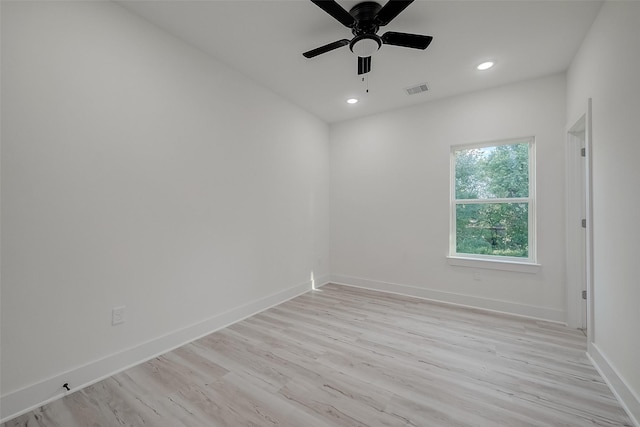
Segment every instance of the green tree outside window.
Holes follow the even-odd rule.
[[[524,258],[529,258],[530,191],[530,145],[532,141],[522,142],[472,148],[455,149],[453,152],[455,165],[454,190],[455,244],[455,254],[462,254]]]

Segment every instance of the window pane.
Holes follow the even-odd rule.
[[[528,203],[488,203],[484,204],[456,204],[456,253],[519,257],[528,258]]]
[[[474,148],[455,151],[455,199],[482,199],[528,197],[529,187],[529,143],[519,143],[508,145],[502,145],[480,148]]]

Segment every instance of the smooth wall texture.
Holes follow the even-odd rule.
[[[635,396],[636,403],[635,418],[640,423],[640,334],[637,329],[640,324],[640,280],[638,276],[638,243],[640,239],[640,224],[637,219],[640,208],[639,188],[640,184],[638,122],[640,115],[640,86],[637,79],[640,74],[640,2],[606,2],[586,38],[568,71],[567,100],[569,124],[575,122],[586,110],[587,99],[592,98],[593,229],[594,249],[593,261],[594,309],[594,343],[605,358]]]
[[[564,240],[564,171],[565,78],[563,74],[424,104],[419,106],[337,124],[331,128],[331,261],[333,281],[408,293],[443,300],[562,321],[565,313]],[[450,266],[446,258],[449,249],[450,151],[452,145],[516,138],[535,135],[537,156],[538,244],[538,260],[542,267],[534,274]]]
[[[2,2],[2,222],[1,391],[3,395],[202,321],[223,312],[299,285],[310,285],[311,274],[318,280],[329,275],[328,242],[329,151],[328,125],[110,2]],[[126,323],[111,327],[111,308],[126,305]]]

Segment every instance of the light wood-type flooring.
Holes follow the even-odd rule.
[[[294,427],[341,426],[632,426],[630,420],[585,355],[585,338],[581,332],[557,324],[445,305],[408,297],[329,284],[318,290],[312,291],[84,389],[13,420],[2,426],[189,426],[290,426]]]

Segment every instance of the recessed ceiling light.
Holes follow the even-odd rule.
[[[358,101],[358,99],[352,98],[349,99],[348,98],[346,102],[349,104],[356,104]]]
[[[482,71],[485,70],[486,70],[494,66],[494,62],[488,61],[482,63],[477,66],[477,69]]]

